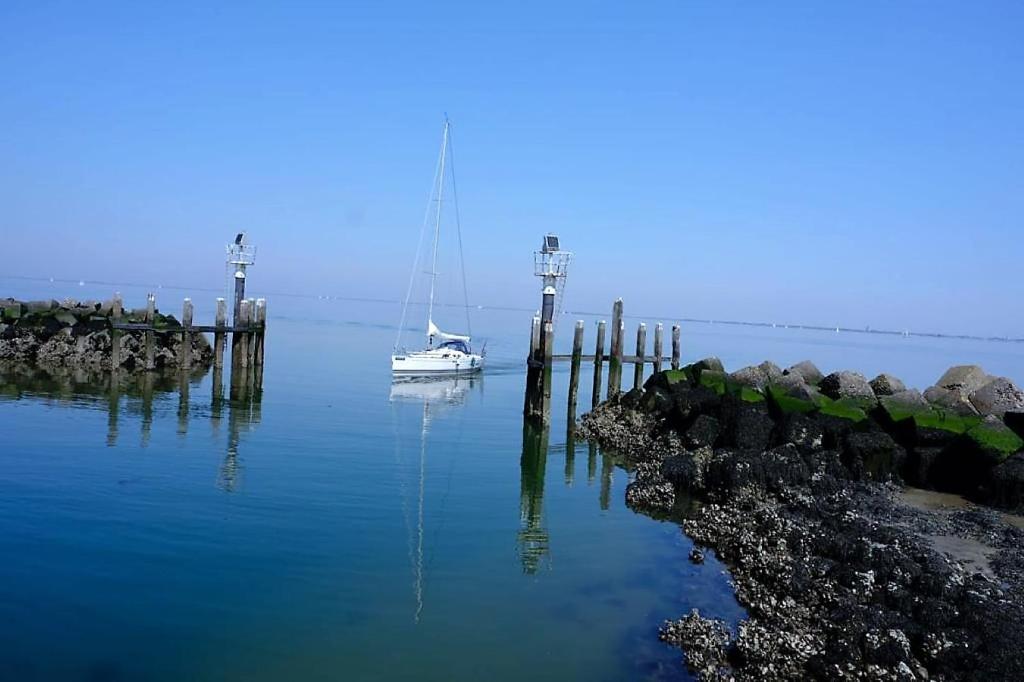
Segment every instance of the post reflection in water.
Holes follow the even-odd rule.
[[[549,552],[550,546],[550,535],[544,526],[543,509],[544,484],[549,434],[549,427],[534,424],[528,420],[524,420],[521,462],[520,529],[518,533],[518,541],[523,572],[531,575],[536,573]]]
[[[228,493],[237,489],[240,475],[239,451],[242,435],[261,421],[262,388],[252,377],[225,401],[223,394],[223,369],[214,369],[209,413],[190,402],[193,389],[201,383],[205,372],[200,369],[190,372],[151,372],[129,373],[124,371],[102,372],[56,368],[44,370],[19,366],[0,367],[0,399],[17,400],[34,400],[72,407],[92,404],[107,411],[106,446],[118,448],[125,422],[124,415],[138,418],[140,433],[140,447],[145,448],[150,444],[156,414],[169,414],[169,403],[177,392],[177,407],[175,411],[178,437],[187,437],[190,420],[208,418],[214,438],[219,437],[225,402],[228,410],[228,431],[224,460],[218,472],[216,485]]]
[[[456,377],[409,377],[394,377],[389,397],[396,415],[403,403],[421,408],[419,430],[418,459],[414,467],[416,471],[416,491],[415,510],[411,509],[410,486],[406,478],[408,468],[397,423],[395,434],[396,461],[401,477],[400,485],[405,521],[408,537],[408,547],[414,602],[413,622],[418,624],[424,610],[425,566],[425,500],[428,445],[432,421],[447,407],[463,405],[470,390],[476,389],[482,391],[483,380],[480,376]]]
[[[543,507],[544,500],[546,463],[549,450],[549,428],[524,418],[521,462],[520,525],[517,537],[523,573],[535,575],[550,555],[551,538],[546,526]],[[602,452],[595,443],[587,443],[587,485],[592,485],[596,477],[598,454],[601,458],[601,473],[598,503],[601,510],[606,511],[610,508],[613,478],[616,462],[614,455]],[[575,453],[577,445],[574,434],[569,432],[565,448],[564,485],[573,486],[575,478]]]

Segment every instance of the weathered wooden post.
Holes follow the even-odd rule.
[[[571,360],[570,371],[568,406],[567,427],[570,434],[573,432],[575,423],[576,414],[580,367],[581,363],[584,331],[584,322],[580,319],[576,324],[574,332],[572,356]]]
[[[264,351],[266,320],[266,298],[258,298],[255,303],[256,307],[256,326],[255,349],[254,360],[256,367],[262,367],[264,362]]]
[[[618,395],[621,390],[621,383],[624,324],[622,320],[623,308],[622,298],[616,300],[613,306],[610,355],[607,394],[609,400]]]
[[[112,300],[111,315],[111,369],[115,372],[120,368],[121,362],[121,350],[122,332],[113,326],[121,323],[123,314],[123,301],[120,293],[115,293]]]
[[[182,318],[181,322],[182,326],[180,356],[180,366],[182,370],[187,370],[191,368],[192,354],[192,334],[191,329],[193,321],[193,305],[190,298],[185,298],[183,303]]]
[[[654,356],[653,361],[653,369],[654,373],[660,372],[662,367],[662,360],[663,348],[662,344],[663,330],[663,323],[658,323],[655,328],[653,345],[653,352]]]
[[[680,358],[681,354],[680,347],[680,327],[678,324],[672,326],[672,346],[671,369],[678,370],[680,366]]]
[[[530,345],[527,360],[527,376],[524,403],[524,416],[528,419],[535,419],[540,418],[540,407],[542,387],[542,359],[540,346],[541,342],[541,322],[539,316],[534,316],[531,323]]]
[[[216,310],[215,325],[218,329],[214,335],[214,368],[223,368],[223,360],[224,356],[227,314],[226,302],[224,298],[216,298]]]
[[[248,300],[241,300],[239,307],[239,312],[232,330],[232,384],[236,383],[236,371],[246,368],[248,364],[248,340],[246,331],[249,325],[250,309]]]
[[[634,374],[633,389],[641,388],[643,381],[646,341],[646,327],[645,323],[640,323],[637,330],[636,345],[636,356],[634,364]]]
[[[554,338],[553,329],[553,324],[550,322],[546,322],[543,329],[542,340],[543,363],[542,380],[543,384],[542,389],[542,419],[544,424],[548,424],[550,420],[551,396],[552,389],[553,349]]]
[[[604,355],[604,347],[606,324],[602,319],[598,324],[596,344],[595,349],[592,400],[591,408],[596,408],[600,402]]]
[[[257,312],[255,299],[248,299],[249,307],[248,327],[247,338],[247,357],[248,365],[251,369],[255,367],[255,357],[257,338],[257,320],[256,316]]]
[[[147,328],[144,333],[145,357],[145,370],[150,371],[155,370],[155,333],[154,329],[155,321],[155,295],[151,293],[147,295],[147,305],[145,315],[145,321]]]

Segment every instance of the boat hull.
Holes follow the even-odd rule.
[[[483,356],[472,354],[441,352],[433,350],[396,355],[392,355],[392,370],[393,374],[412,375],[450,375],[471,374],[483,371]]]

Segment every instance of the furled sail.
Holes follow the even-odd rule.
[[[469,336],[452,334],[441,331],[433,322],[432,320],[428,320],[428,336],[441,339],[447,341],[462,341],[467,343],[471,340]]]

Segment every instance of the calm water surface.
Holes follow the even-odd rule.
[[[2,375],[0,397],[0,558],[0,680],[217,680],[686,679],[678,653],[655,639],[659,622],[694,608],[734,622],[741,617],[720,563],[693,566],[685,559],[691,545],[676,525],[633,514],[622,503],[628,475],[602,452],[565,438],[565,374],[556,377],[555,419],[549,434],[524,432],[521,420],[524,352],[529,315],[482,311],[473,322],[489,336],[487,374],[474,380],[392,384],[388,363],[396,309],[382,305],[311,302],[271,311],[262,399],[235,403],[214,399],[213,377],[122,384],[117,394],[94,382],[42,382]],[[769,357],[783,365],[810,356],[825,370],[841,367],[901,373],[911,385],[927,386],[947,365],[971,360],[1018,380],[1024,373],[1024,350],[1020,346],[690,325],[683,328],[687,359],[715,352],[732,368]],[[197,295],[197,321],[212,316]]]

